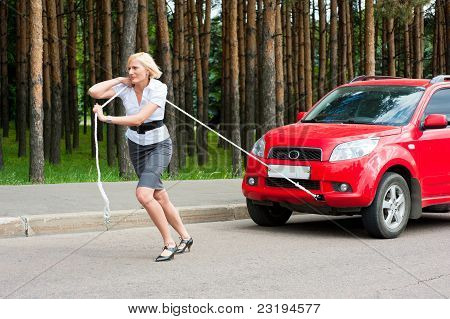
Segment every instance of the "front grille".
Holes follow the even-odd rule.
[[[266,185],[271,187],[292,188],[296,188],[296,186],[286,179],[284,178],[280,178],[270,177],[266,179]],[[320,181],[312,180],[292,179],[295,182],[307,189],[314,190],[320,190]]]
[[[312,148],[296,147],[275,147],[270,150],[268,157],[270,159],[294,160],[303,161],[321,161],[322,153],[321,149]]]

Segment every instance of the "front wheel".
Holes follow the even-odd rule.
[[[370,235],[377,238],[383,238],[385,239],[398,237],[405,228],[409,218],[411,209],[411,201],[409,188],[403,177],[395,173],[389,172],[384,175],[377,190],[376,195],[371,205],[363,210],[362,218],[364,226]]]
[[[261,226],[280,226],[285,224],[292,214],[292,211],[286,208],[280,206],[276,204],[273,206],[266,206],[254,204],[252,200],[248,199],[246,201],[249,214],[252,220],[257,224]]]

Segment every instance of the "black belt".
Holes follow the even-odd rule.
[[[135,131],[139,134],[145,134],[145,132],[161,127],[164,125],[163,120],[158,120],[160,121],[155,121],[144,123],[138,126],[130,126],[129,128],[134,131]]]

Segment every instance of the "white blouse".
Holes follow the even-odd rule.
[[[133,115],[138,113],[142,107],[150,103],[153,103],[159,106],[151,116],[144,121],[144,123],[153,121],[162,120],[164,119],[164,115],[167,92],[167,85],[156,79],[151,79],[148,85],[144,88],[141,101],[140,105],[133,87],[128,87],[118,95],[122,101],[126,111],[126,115]],[[145,134],[140,134],[128,128],[125,134],[125,136],[135,143],[142,145],[148,145],[160,142],[170,137],[167,127],[163,125],[164,126],[145,132]],[[117,93],[126,85],[121,83],[112,88]]]

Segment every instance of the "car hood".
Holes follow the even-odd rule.
[[[347,142],[372,137],[380,137],[401,134],[401,127],[374,125],[350,124],[333,124],[311,123],[297,123],[273,129],[268,132],[265,136],[266,148],[269,149],[275,146],[294,146],[320,148],[323,150],[325,159],[330,154],[336,145]]]

